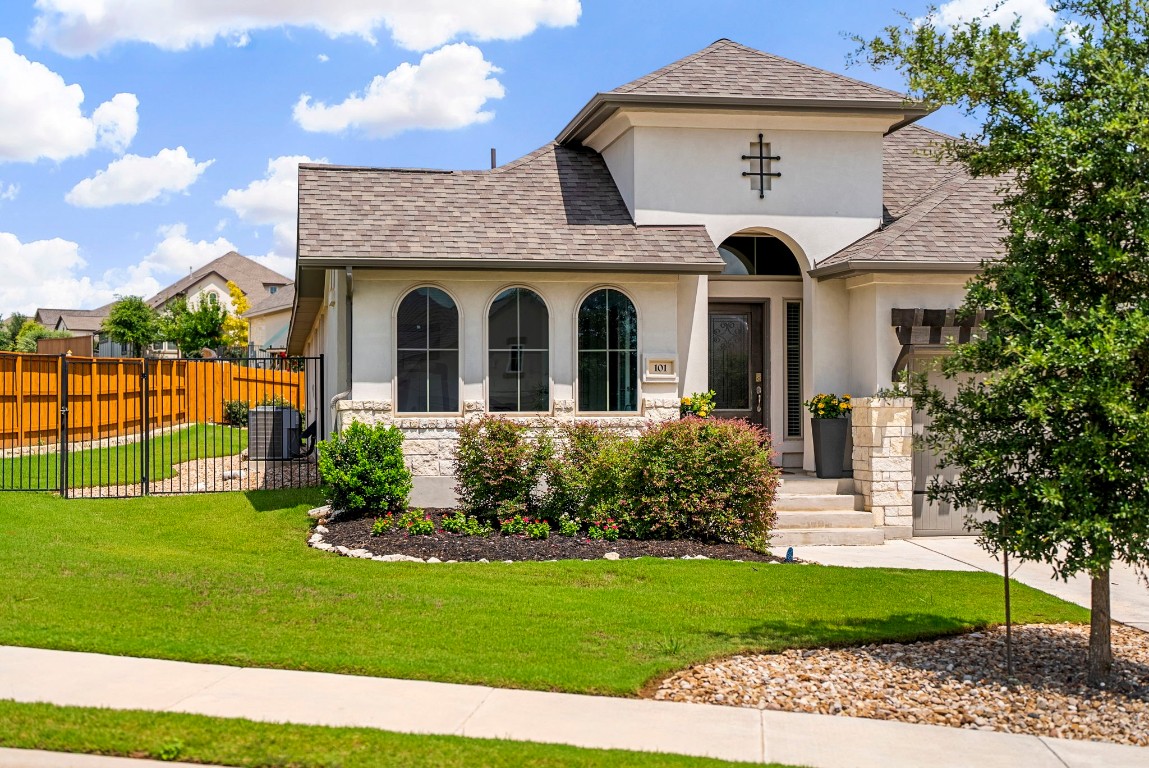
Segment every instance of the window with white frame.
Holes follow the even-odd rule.
[[[550,409],[549,340],[549,314],[545,303],[537,293],[525,288],[514,287],[502,291],[491,304],[488,317],[488,409],[494,412],[544,412]]]

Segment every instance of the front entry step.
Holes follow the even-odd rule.
[[[789,493],[784,489],[775,497],[775,509],[779,511],[857,511],[863,509],[863,497],[859,494],[848,493],[828,494]]]
[[[853,528],[866,529],[873,528],[873,513],[862,511],[786,510],[778,509],[776,529],[783,530],[817,529],[828,528]]]
[[[844,528],[778,529],[773,532],[770,541],[770,546],[775,547],[828,545],[851,546],[883,545],[886,538],[882,529],[872,528]]]

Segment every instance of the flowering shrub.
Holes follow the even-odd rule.
[[[616,541],[619,537],[619,527],[611,518],[601,523],[591,524],[588,531],[588,537],[593,540]]]
[[[459,439],[455,448],[456,491],[463,511],[485,520],[493,520],[499,517],[499,506],[508,502],[531,510],[537,505],[536,490],[551,452],[549,438],[530,439],[528,428],[503,418],[489,416],[467,423],[459,428]]]
[[[371,531],[371,536],[379,536],[390,532],[395,529],[396,521],[393,513],[389,512],[385,515],[374,520]]]
[[[405,529],[408,536],[431,535],[435,534],[435,527],[431,517],[421,509],[411,509],[400,516],[396,522],[397,526]]]
[[[722,541],[764,547],[767,535],[776,518],[773,507],[779,472],[771,463],[770,437],[764,430],[740,420],[705,420],[689,417],[683,420],[655,425],[645,430],[636,444],[621,506],[629,506],[630,524],[638,538],[692,538],[708,541]]]
[[[492,527],[479,521],[476,517],[467,515],[461,511],[457,511],[453,514],[445,516],[441,521],[441,526],[444,531],[465,536],[489,536],[493,531]]]
[[[402,449],[403,433],[393,426],[368,426],[354,421],[347,427],[327,440],[319,442],[318,469],[327,503],[334,509],[352,516],[401,510],[405,508],[412,485],[412,476],[406,465]]]
[[[526,518],[525,533],[528,539],[542,540],[549,538],[550,532],[550,525],[544,520],[539,519],[532,521]]]
[[[816,395],[810,400],[803,403],[815,419],[832,419],[846,416],[852,409],[851,394],[844,394],[839,399],[838,395],[821,393]]]
[[[574,537],[579,533],[580,525],[577,521],[568,516],[563,516],[559,521],[559,534],[564,537]]]
[[[691,415],[701,418],[706,418],[710,416],[714,409],[714,400],[716,393],[712,390],[702,393],[693,393],[681,399],[680,407],[680,415],[684,417]]]
[[[623,481],[630,465],[635,442],[592,422],[577,422],[559,428],[545,471],[547,493],[542,505],[543,515],[555,522],[570,517],[580,528],[595,519],[613,516],[620,519],[624,515],[617,505],[623,494]]]

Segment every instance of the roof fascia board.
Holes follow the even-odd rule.
[[[557,136],[556,141],[561,144],[580,142],[591,134],[617,110],[628,105],[668,108],[694,107],[721,108],[733,110],[776,110],[839,114],[843,112],[878,113],[903,116],[894,124],[899,127],[927,115],[931,110],[921,105],[910,102],[899,105],[894,104],[888,99],[821,99],[773,97],[761,98],[717,96],[696,96],[684,95],[672,96],[637,94],[598,93],[594,96]]]
[[[526,260],[491,259],[478,258],[474,259],[346,257],[333,256],[313,257],[299,256],[298,261],[301,268],[341,269],[349,266],[384,269],[486,270],[500,269],[509,270],[625,272],[639,273],[654,272],[686,274],[719,274],[726,267],[723,261],[684,264],[680,263],[643,263],[608,261],[584,262],[557,261],[545,262]]]
[[[982,262],[965,262],[869,260],[852,259],[847,261],[809,270],[807,274],[820,280],[848,278],[860,274],[875,272],[922,272],[976,274],[982,270]]]

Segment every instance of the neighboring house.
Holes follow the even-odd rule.
[[[265,297],[262,301],[255,303],[243,316],[249,323],[249,348],[253,357],[263,357],[276,356],[286,352],[286,343],[295,296],[294,285],[289,285]]]
[[[227,283],[235,282],[253,306],[292,286],[292,280],[236,252],[230,252],[193,271],[146,300],[149,305],[161,313],[175,298],[183,296],[192,307],[213,294],[220,304],[234,311]],[[112,306],[108,304],[94,310],[38,309],[35,315],[37,321],[49,328],[69,331],[76,335],[92,334],[98,337],[98,356],[105,357],[129,356],[136,353],[128,347],[100,337],[100,329]],[[149,356],[174,357],[179,355],[175,345],[169,342],[162,342],[148,349]]]
[[[343,395],[327,424],[337,428],[351,418],[400,425],[412,439],[448,437],[467,414],[496,413],[547,421],[587,419],[628,427],[677,417],[680,396],[714,389],[718,416],[746,418],[771,430],[780,465],[813,469],[813,454],[804,402],[818,391],[867,395],[891,383],[892,370],[914,351],[911,342],[938,343],[981,260],[997,254],[999,236],[995,184],[934,161],[923,150],[948,137],[911,125],[928,112],[898,93],[721,40],[656,72],[592,98],[553,142],[507,165],[484,171],[436,171],[300,165],[297,288],[288,352],[326,355],[328,391]],[[449,454],[412,457],[416,475],[450,474]],[[893,324],[893,309],[917,310],[905,346]]]

